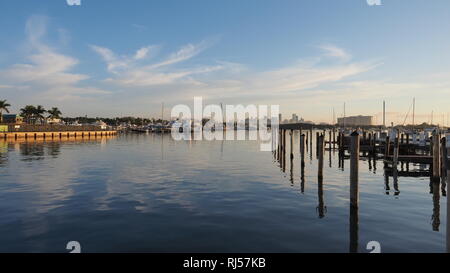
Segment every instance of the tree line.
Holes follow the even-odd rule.
[[[100,120],[104,121],[108,125],[112,126],[116,126],[124,123],[128,124],[132,124],[140,126],[145,125],[151,123],[160,123],[163,121],[160,119],[154,119],[130,117],[102,118],[101,117],[91,118],[86,116],[84,117],[77,117],[73,118],[69,117],[62,117],[62,113],[57,107],[53,107],[47,111],[42,105],[32,106],[34,105],[27,105],[20,109],[20,116],[23,117],[25,122],[29,124],[43,123],[44,120],[49,119],[60,119],[66,123],[72,123],[77,122],[83,124],[90,124]],[[5,100],[0,100],[0,123],[3,122],[3,112],[9,113],[9,108],[12,106]]]
[[[20,116],[24,118],[24,121],[31,124],[36,124],[39,120],[41,123],[46,119],[61,119],[62,112],[56,107],[52,107],[51,109],[47,110],[41,105],[35,106],[31,105],[27,105],[20,109]],[[0,121],[3,122],[3,111],[10,114],[9,108],[12,106],[5,100],[0,100]]]

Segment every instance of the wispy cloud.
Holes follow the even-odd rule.
[[[318,47],[324,52],[325,56],[331,57],[338,58],[342,60],[346,61],[350,60],[352,56],[347,52],[343,49],[334,45],[329,44],[325,45],[322,45]]]
[[[139,31],[144,31],[148,28],[146,26],[139,24],[131,24],[131,26]]]
[[[54,98],[61,98],[70,93],[72,98],[79,95],[90,95],[92,88],[84,88],[75,86],[90,77],[86,75],[69,72],[80,62],[75,58],[59,53],[54,49],[41,41],[47,32],[47,28],[48,18],[44,16],[33,16],[28,19],[26,26],[27,42],[30,49],[30,54],[24,58],[28,60],[28,63],[15,64],[8,68],[0,71],[0,79],[5,82],[13,86],[24,83],[32,85],[35,94],[41,94],[50,89],[59,90],[54,94]]]
[[[115,83],[124,86],[142,87],[149,86],[173,84],[181,81],[193,83],[194,81],[188,76],[199,74],[203,74],[222,69],[223,65],[205,66],[199,66],[181,69],[177,68],[167,69],[170,67],[193,58],[211,45],[211,40],[205,40],[197,44],[189,44],[184,46],[161,61],[154,63],[146,64],[139,62],[146,59],[150,53],[158,48],[158,46],[151,46],[143,47],[136,51],[134,55],[130,56],[118,56],[109,48],[92,45],[91,48],[103,58],[107,65],[107,70],[116,76],[106,79],[106,82]]]

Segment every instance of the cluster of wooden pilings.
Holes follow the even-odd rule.
[[[378,157],[384,161],[385,172],[390,169],[394,178],[394,186],[399,174],[398,167],[399,163],[411,163],[428,164],[430,168],[429,174],[432,183],[429,185],[434,188],[433,193],[433,202],[439,203],[439,185],[441,180],[450,186],[450,168],[448,156],[450,152],[450,135],[445,136],[437,130],[433,131],[432,135],[428,140],[429,144],[425,145],[411,142],[411,135],[403,134],[398,131],[390,136],[383,136],[374,131],[364,132],[356,130],[349,134],[345,134],[342,130],[334,129],[322,132],[316,131],[315,141],[318,164],[318,188],[319,204],[317,208],[320,218],[324,216],[326,209],[323,200],[323,182],[324,150],[339,150],[339,164],[343,164],[344,159],[350,159],[350,191],[349,195],[350,211],[350,252],[358,252],[358,227],[359,191],[359,164],[361,156]],[[274,140],[274,156],[279,163],[284,173],[286,169],[286,138],[289,133],[290,143],[289,157],[291,164],[291,181],[292,177],[294,150],[293,140],[295,129],[280,129],[276,132],[278,138]],[[301,170],[301,191],[304,192],[305,157],[309,147],[311,159],[312,159],[313,141],[313,128],[305,130],[299,128],[299,155]],[[447,251],[450,252],[450,228],[447,223]],[[450,219],[450,201],[447,200],[447,219]],[[434,210],[438,210],[439,205],[434,204]],[[439,222],[439,218],[433,214],[434,219]],[[328,133],[328,140],[325,138]]]
[[[350,173],[351,181],[356,180],[358,169],[358,162],[360,157],[370,157],[383,159],[386,173],[396,178],[403,175],[408,176],[408,172],[403,172],[399,173],[398,166],[406,162],[408,171],[410,163],[426,164],[430,166],[429,171],[424,173],[428,173],[432,179],[438,181],[443,178],[447,177],[448,153],[446,148],[447,138],[438,130],[434,130],[426,145],[415,143],[411,143],[411,135],[395,130],[389,135],[384,136],[380,132],[356,130],[348,134],[344,133],[343,130],[333,129],[331,130],[315,131],[315,138],[316,152],[318,160],[318,178],[323,177],[324,153],[326,149],[339,151],[339,164],[345,159],[350,159],[351,170],[357,173]],[[278,140],[276,149],[274,155],[280,163],[281,168],[285,171],[286,167],[286,145],[288,134],[290,139],[290,149],[288,157],[292,159],[294,156],[294,148],[293,141],[295,129],[281,129],[278,132]],[[301,166],[305,167],[305,150],[309,148],[312,152],[313,146],[313,129],[311,128],[304,130],[300,128],[299,145]],[[357,187],[352,187],[352,189],[357,191]]]

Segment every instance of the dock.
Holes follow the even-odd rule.
[[[86,138],[95,137],[112,136],[117,135],[117,131],[111,130],[104,131],[100,130],[98,131],[65,131],[33,132],[0,132],[0,139],[8,140],[11,139],[47,139],[68,138]]]

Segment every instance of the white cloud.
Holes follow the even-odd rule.
[[[351,59],[351,55],[345,51],[345,50],[334,45],[323,45],[319,47],[319,48],[323,50],[326,56],[331,57],[338,58],[346,61]]]
[[[196,67],[185,69],[168,69],[168,67],[188,60],[199,54],[211,44],[211,40],[205,40],[197,44],[189,44],[184,46],[161,61],[156,63],[143,65],[139,61],[145,60],[150,51],[154,50],[158,46],[151,46],[143,47],[137,50],[133,57],[123,56],[119,56],[111,50],[107,48],[93,45],[91,47],[94,51],[100,55],[106,63],[108,71],[115,75],[114,77],[106,79],[106,82],[115,83],[124,86],[140,87],[173,84],[183,81],[185,83],[194,83],[195,81],[188,76],[208,73],[222,69],[224,65],[204,66]]]
[[[93,94],[94,89],[90,88],[76,87],[80,82],[89,78],[87,75],[70,72],[80,61],[72,57],[56,52],[56,50],[41,41],[47,33],[47,24],[48,18],[43,16],[32,16],[27,20],[26,27],[27,40],[31,53],[25,57],[28,63],[15,64],[8,68],[0,71],[0,79],[8,84],[12,89],[15,85],[26,83],[31,86],[35,95],[41,94],[51,89],[58,90],[54,95],[55,100],[68,94],[77,93],[77,96]]]
[[[146,58],[151,47],[144,47],[138,50],[137,51],[134,57],[134,59],[139,60]]]

